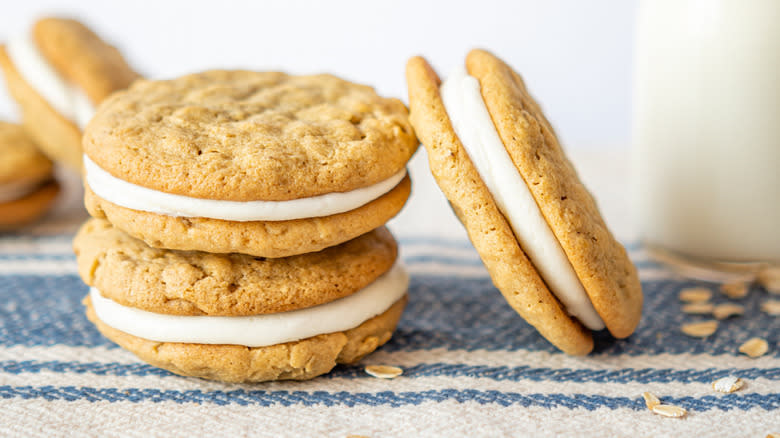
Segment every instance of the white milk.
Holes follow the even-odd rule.
[[[684,255],[720,261],[780,261],[780,0],[644,0],[639,7],[635,67],[634,138],[638,215],[641,237],[644,242]]]

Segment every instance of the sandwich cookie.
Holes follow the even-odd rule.
[[[23,124],[46,154],[55,161],[62,162],[76,171],[81,171],[81,131],[91,118],[97,104],[114,91],[125,88],[139,76],[127,64],[117,49],[103,41],[93,32],[76,20],[57,18],[44,18],[34,24],[29,34],[10,39],[0,47],[0,65],[3,69],[10,94],[18,103],[22,113]]]
[[[0,122],[0,181],[0,231],[28,223],[40,217],[48,210],[55,199],[60,189],[52,174],[52,162],[38,150],[36,145],[20,125]]]
[[[427,151],[431,171],[467,232],[497,287],[511,306],[553,344],[568,354],[587,354],[593,347],[591,331],[607,328],[614,337],[625,338],[633,332],[641,317],[642,293],[636,270],[623,247],[615,240],[601,217],[594,200],[583,185],[561,148],[553,130],[538,105],[528,93],[521,77],[502,61],[486,51],[474,50],[467,55],[465,66],[443,82],[423,58],[416,57],[409,60],[407,67],[411,122]]]
[[[237,254],[223,255],[155,249],[117,229],[105,220],[92,219],[82,226],[74,241],[80,276],[92,288],[84,301],[88,317],[105,336],[150,363],[178,374],[234,382],[250,382],[285,379],[307,379],[328,372],[338,363],[353,363],[389,340],[406,303],[408,276],[396,261],[397,249],[394,239],[384,226],[349,242],[319,252],[286,258],[270,259]]]
[[[93,217],[106,218],[117,227],[155,247],[223,253],[237,252],[262,257],[281,257],[317,251],[349,240],[384,224],[402,208],[411,190],[405,166],[419,144],[408,121],[406,107],[396,99],[381,98],[370,88],[327,75],[294,76],[276,72],[210,71],[165,81],[138,81],[127,90],[113,95],[102,104],[84,134],[86,205]]]

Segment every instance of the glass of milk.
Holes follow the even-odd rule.
[[[675,264],[693,269],[686,271],[695,276],[732,272],[747,273],[766,263],[780,264],[780,0],[642,0],[639,5],[636,37],[633,140],[634,146],[634,168],[638,191],[636,198],[641,241],[656,255]]]

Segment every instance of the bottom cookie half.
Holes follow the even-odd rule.
[[[157,342],[137,337],[112,328],[97,318],[89,296],[84,300],[88,319],[93,322],[104,336],[151,364],[180,375],[230,382],[257,382],[277,380],[306,380],[328,372],[338,364],[354,363],[375,350],[390,339],[408,299],[406,294],[383,313],[368,320],[356,327],[342,332],[324,334],[297,341],[263,347]]]

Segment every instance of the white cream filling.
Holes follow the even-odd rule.
[[[93,116],[95,110],[94,106],[84,92],[79,88],[67,82],[47,61],[39,51],[31,36],[23,35],[9,39],[6,45],[7,52],[15,68],[28,84],[62,116],[72,121],[82,130]]]
[[[21,182],[17,181],[18,182],[11,182],[0,184],[0,203],[8,202],[20,199],[34,192],[42,185],[42,181],[25,181]]]
[[[575,317],[591,330],[600,330],[604,328],[604,324],[584,289],[560,244],[547,223],[525,182],[515,167],[500,138],[481,95],[479,80],[468,75],[464,68],[459,68],[441,85],[441,95],[447,112],[456,133],[499,208],[510,224],[518,241],[551,291],[563,305],[569,314]]]
[[[408,291],[409,276],[400,264],[396,263],[392,269],[361,290],[349,296],[318,306],[275,314],[233,317],[227,316],[180,316],[159,314],[121,305],[102,296],[96,288],[90,288],[90,295],[92,304],[98,318],[107,325],[134,336],[160,342],[211,344],[227,344],[260,347],[295,341],[318,335],[349,330],[386,311]]]
[[[405,168],[388,179],[373,185],[347,192],[335,193],[285,201],[236,201],[201,199],[166,193],[139,186],[117,178],[101,168],[85,155],[84,164],[87,184],[96,195],[117,205],[131,209],[178,217],[201,217],[234,221],[278,221],[328,216],[356,209],[382,196],[397,186],[407,174]]]

